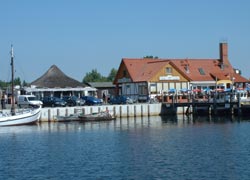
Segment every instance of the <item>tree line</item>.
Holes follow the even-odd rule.
[[[0,80],[0,89],[6,89],[6,88],[11,86],[12,82],[11,84],[11,81],[4,81]],[[26,81],[21,82],[21,79],[18,77],[13,79],[15,80],[13,81],[15,86],[17,85],[22,86],[26,86],[27,85]]]
[[[108,76],[107,77],[100,74],[97,70],[98,69],[94,69],[90,72],[86,73],[86,74],[83,79],[82,81],[83,83],[94,82],[113,82],[117,73],[117,70],[114,68],[112,68]]]

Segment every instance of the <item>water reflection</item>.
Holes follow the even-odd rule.
[[[120,118],[116,119],[118,120],[103,122],[105,121],[97,122],[88,122],[84,123],[76,122],[66,122],[64,123],[60,122],[48,123],[40,123],[39,125],[39,129],[43,131],[53,132],[54,131],[84,131],[105,130],[109,130],[116,131],[142,128],[157,127],[161,126],[162,122],[160,121],[162,121],[160,116],[156,116],[158,117],[140,117]]]
[[[175,116],[163,116],[143,117],[139,117],[119,118],[113,121],[101,122],[91,122],[81,123],[77,122],[55,123],[43,123],[39,126],[41,130],[54,131],[72,131],[70,130],[79,131],[86,131],[103,130],[122,131],[135,129],[150,128],[162,128],[162,126],[175,126],[180,127],[190,125],[211,124],[240,123],[238,122],[249,120],[241,117],[227,116],[195,116],[177,115]]]
[[[181,115],[177,115],[175,116],[161,116],[162,121],[163,123],[174,124],[182,125],[187,124],[192,124],[209,123],[219,124],[220,123],[231,123],[244,121],[250,119],[248,118],[233,116],[195,116],[189,115],[191,116]]]
[[[162,126],[172,126],[181,127],[189,125],[212,124],[238,123],[245,121],[249,121],[248,117],[223,116],[195,116],[177,115],[175,116],[163,116],[143,117],[139,117],[119,118],[113,121],[91,122],[82,123],[78,122],[52,122],[50,123],[46,122],[40,123],[36,125],[23,126],[1,127],[0,130],[0,134],[19,133],[24,133],[41,132],[45,131],[50,133],[55,132],[66,132],[73,131],[77,132],[86,131],[105,130],[114,131],[123,131],[135,129],[156,128],[162,128]]]

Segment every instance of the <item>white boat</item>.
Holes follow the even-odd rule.
[[[11,88],[12,92],[11,102],[12,102],[11,106],[11,110],[9,113],[5,112],[0,112],[0,126],[8,126],[19,125],[30,124],[36,122],[40,117],[41,107],[37,108],[27,109],[20,111],[17,112],[15,109],[14,98],[14,82],[13,84],[14,76],[14,66],[13,61],[14,59],[13,48],[11,45],[11,64],[12,76],[11,80],[12,84]]]
[[[31,124],[37,122],[39,120],[40,116],[41,107],[38,108],[34,109],[27,109],[17,112],[16,111],[14,115],[10,114],[12,113],[1,112],[0,115],[0,126],[7,126],[20,125]]]

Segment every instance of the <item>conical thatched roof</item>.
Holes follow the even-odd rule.
[[[34,85],[38,87],[42,87],[53,88],[57,87],[61,88],[70,87],[74,88],[75,87],[84,87],[86,86],[82,83],[76,80],[69,77],[62,72],[56,65],[52,65],[48,71],[43,75],[39,78],[31,83],[31,85]]]

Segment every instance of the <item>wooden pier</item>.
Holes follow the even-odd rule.
[[[247,113],[245,112],[250,112],[250,99],[241,99],[241,98],[238,94],[232,93],[223,93],[225,94],[220,93],[215,96],[215,94],[212,98],[211,96],[203,97],[198,99],[193,96],[189,96],[189,97],[183,100],[184,99],[177,97],[179,96],[173,96],[166,102],[162,102],[162,107],[167,114],[177,114],[179,108],[183,108],[182,112],[187,115],[192,114],[199,115],[200,114],[216,115],[220,114],[220,115],[224,114],[237,115],[242,115],[242,112]]]

